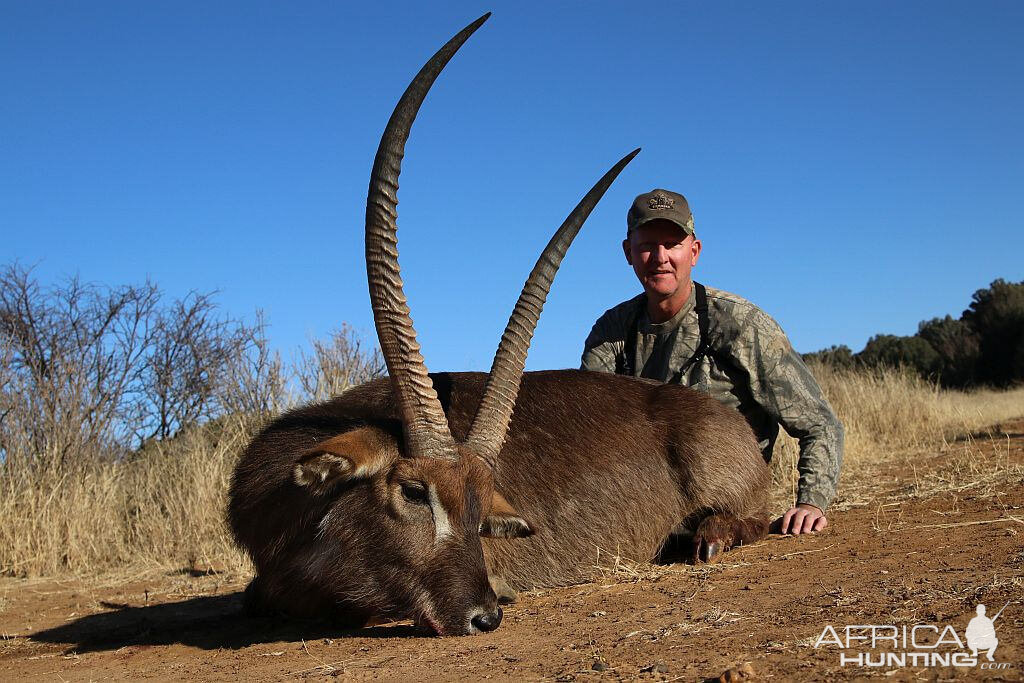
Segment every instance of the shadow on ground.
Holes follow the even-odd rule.
[[[410,638],[433,637],[427,630],[410,625],[391,624],[357,628],[321,620],[304,620],[278,616],[250,616],[243,611],[244,591],[222,595],[194,597],[177,602],[140,606],[104,601],[101,606],[111,611],[81,617],[62,625],[39,631],[28,637],[35,641],[68,646],[67,652],[79,653],[114,650],[131,646],[157,646],[179,644],[205,649],[239,649],[262,643],[306,641],[327,638]],[[680,563],[693,564],[692,535],[681,534],[669,538],[655,562],[662,565]],[[180,570],[184,574],[195,577],[212,575],[212,571]],[[777,534],[781,519],[772,523],[772,537]]]
[[[69,652],[79,653],[112,650],[130,646],[157,646],[179,644],[210,650],[223,648],[238,649],[261,643],[352,637],[368,638],[381,637],[393,638],[428,637],[427,631],[408,625],[389,625],[355,629],[343,629],[327,622],[297,620],[280,617],[247,617],[242,610],[242,591],[230,594],[192,598],[178,602],[138,607],[114,603],[100,603],[113,611],[82,617],[62,625],[34,633],[30,637],[33,641],[69,645]]]

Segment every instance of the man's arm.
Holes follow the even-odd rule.
[[[585,343],[581,361],[581,369],[601,372],[614,373],[616,369],[616,350],[613,342],[604,339],[599,328],[600,321],[597,322],[592,330]]]
[[[797,467],[799,474],[797,505],[787,512],[783,519],[783,532],[797,533],[821,530],[827,523],[824,513],[835,496],[842,461],[844,436],[842,426],[821,391],[816,381],[777,323],[761,311],[757,310],[742,327],[738,342],[732,346],[738,362],[750,373],[750,390],[755,401],[792,436],[798,440],[800,453]]]
[[[800,453],[798,464],[799,479],[797,503],[812,505],[823,511],[830,505],[836,493],[843,456],[844,436],[843,428],[813,376],[800,357],[786,341],[788,349],[763,386],[769,410],[789,434],[798,440]]]
[[[633,322],[631,312],[635,309],[637,297],[606,311],[595,323],[585,342],[581,362],[581,370],[616,373],[617,359],[624,349],[629,325]]]

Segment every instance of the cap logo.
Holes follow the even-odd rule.
[[[657,193],[650,197],[648,201],[648,205],[651,210],[667,210],[672,208],[675,202],[674,199],[663,194]]]

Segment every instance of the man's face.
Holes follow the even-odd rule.
[[[634,230],[622,244],[627,262],[631,265],[648,295],[661,299],[687,293],[693,266],[697,263],[702,245],[693,235],[688,235],[678,226],[668,221],[656,220],[645,224]]]

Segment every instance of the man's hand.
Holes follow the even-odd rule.
[[[802,503],[792,508],[784,514],[781,520],[780,533],[785,534],[799,535],[803,533],[814,533],[827,527],[828,521],[823,511],[814,505]]]

